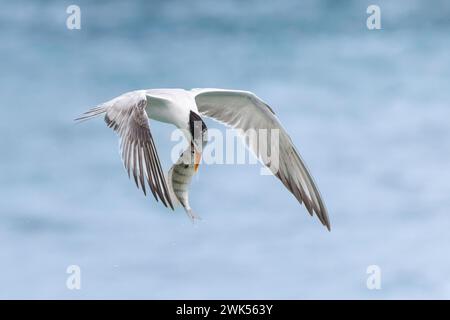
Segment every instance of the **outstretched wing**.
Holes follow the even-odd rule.
[[[146,194],[146,181],[150,188],[156,200],[160,199],[167,208],[169,206],[173,209],[172,203],[153,138],[149,126],[148,117],[145,110],[147,106],[147,97],[145,93],[141,92],[131,92],[116,98],[88,111],[75,120],[82,121],[104,114],[106,124],[116,132],[120,138],[120,147],[122,159],[129,176],[133,175],[137,187],[141,189]]]
[[[202,115],[212,118],[233,128],[240,129],[247,145],[270,170],[280,179],[285,186],[296,198],[299,202],[304,204],[310,214],[315,213],[321,222],[330,230],[330,224],[328,214],[319,191],[304,162],[297,151],[291,140],[272,110],[267,104],[251,92],[219,89],[193,89],[192,92],[195,97],[198,110]],[[274,155],[273,141],[268,140],[272,129],[278,129],[278,153]],[[267,139],[254,139],[252,135],[262,129],[267,130]],[[274,160],[278,162],[274,167]],[[263,147],[265,141],[267,145]]]

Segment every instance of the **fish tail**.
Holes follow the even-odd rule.
[[[200,216],[199,216],[193,212],[193,211],[190,207],[186,208],[185,206],[185,209],[186,213],[193,223],[197,220],[201,220]]]

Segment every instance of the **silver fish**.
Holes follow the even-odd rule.
[[[198,165],[196,165],[194,149],[190,146],[180,156],[176,163],[170,168],[167,178],[171,196],[175,203],[180,203],[183,207],[188,216],[193,220],[201,218],[192,211],[189,202],[189,194],[188,189],[191,181],[197,170]]]

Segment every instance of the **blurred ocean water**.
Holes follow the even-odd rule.
[[[0,178],[0,298],[363,298],[450,298],[449,218],[450,144],[450,4],[446,1],[313,1],[193,1],[77,2],[81,9],[81,30],[68,30],[65,24],[69,2],[19,1],[3,3],[0,15],[0,83],[2,99]],[[330,213],[332,232],[328,232],[272,177],[259,175],[259,166],[203,166],[191,189],[191,205],[204,220],[193,226],[180,208],[173,214],[149,197],[145,198],[127,178],[118,154],[117,137],[99,120],[75,126],[72,119],[90,107],[132,89],[159,87],[219,87],[251,90],[271,104],[315,176]],[[170,167],[171,127],[152,121],[151,125],[165,169]],[[382,30],[369,31],[366,27],[366,7],[373,3],[381,7]],[[66,288],[66,267],[73,264],[81,266],[83,288],[71,291]],[[382,290],[367,290],[367,266],[378,265],[382,272]],[[209,120],[208,126],[221,128]]]

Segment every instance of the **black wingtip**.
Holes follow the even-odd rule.
[[[173,212],[175,210],[171,200],[169,198],[168,200],[169,204]]]
[[[326,227],[329,232],[331,232],[331,225],[326,211],[322,211],[322,214],[319,215],[316,211],[316,216],[318,217],[322,224],[323,225]]]

